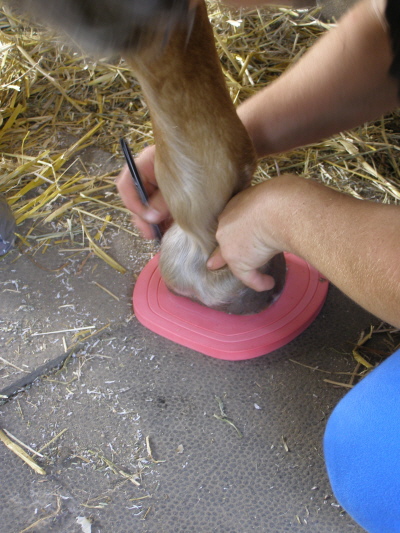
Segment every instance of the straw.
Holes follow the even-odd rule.
[[[124,162],[118,140],[124,136],[134,153],[140,152],[146,143],[153,143],[152,128],[140,87],[124,61],[117,59],[96,61],[64,42],[49,30],[13,16],[5,9],[0,14],[0,194],[7,198],[17,219],[21,245],[38,249],[40,235],[54,233],[90,249],[119,273],[125,270],[104,249],[110,231],[118,229],[134,236],[135,232],[130,228],[130,216],[116,193],[114,179]],[[331,26],[319,20],[319,9],[295,11],[280,6],[243,12],[228,8],[209,0],[209,16],[214,29],[217,49],[230,93],[234,102],[238,104],[264,87],[279,76],[309,48]],[[254,182],[263,181],[284,172],[295,172],[357,197],[391,203],[400,203],[400,173],[396,160],[399,152],[398,111],[391,115],[307,147],[267,158],[260,163]],[[111,173],[100,164],[84,165],[81,160],[82,152],[94,146],[113,161]],[[43,242],[49,246],[58,246],[52,236]]]

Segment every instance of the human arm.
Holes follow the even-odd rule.
[[[327,32],[305,53],[303,57],[276,80],[239,106],[238,113],[250,135],[260,157],[273,153],[286,151],[298,146],[307,144],[376,118],[398,106],[398,81],[388,73],[393,57],[388,31],[384,18],[385,1],[362,0],[341,18],[337,26]]]
[[[257,290],[271,289],[271,279],[260,274],[257,269],[267,262],[272,256],[281,251],[291,252],[309,262],[342,291],[360,305],[383,320],[400,328],[400,206],[382,204],[356,199],[309,180],[294,176],[285,175],[245,190],[233,198],[221,215],[217,235],[220,247],[208,263],[215,270],[227,263],[232,272],[246,284]]]

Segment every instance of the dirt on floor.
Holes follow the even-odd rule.
[[[105,234],[107,252],[128,270],[124,275],[117,272],[89,250],[82,250],[73,242],[51,246],[33,255],[26,247],[16,248],[0,261],[0,341],[3,347],[0,362],[1,395],[0,426],[12,440],[30,447],[27,452],[46,474],[38,474],[10,449],[0,442],[2,502],[0,515],[3,531],[120,532],[132,531],[161,532],[262,532],[309,531],[314,533],[361,531],[334,500],[325,471],[322,450],[322,437],[328,416],[347,389],[324,381],[346,382],[356,364],[350,351],[362,331],[375,320],[332,287],[322,312],[306,332],[280,350],[252,360],[235,362],[217,360],[178,345],[147,330],[134,317],[131,298],[135,279],[157,248],[151,243],[116,230]],[[40,228],[44,235],[51,229]]]

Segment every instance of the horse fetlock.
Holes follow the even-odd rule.
[[[286,264],[283,254],[278,254],[261,269],[263,273],[271,275],[275,281],[275,287],[269,291],[257,292],[247,287],[232,274],[227,267],[213,272],[207,268],[206,264],[213,247],[207,252],[204,247],[191,236],[184,232],[178,225],[174,224],[163,237],[159,267],[163,279],[169,289],[175,294],[186,297],[210,308],[228,313],[241,315],[257,313],[268,307],[279,297],[284,285],[286,273]]]

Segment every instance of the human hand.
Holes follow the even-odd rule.
[[[275,234],[273,223],[273,217],[269,217],[269,189],[276,189],[276,179],[244,190],[236,195],[227,205],[219,218],[219,223],[216,235],[219,246],[212,255],[207,264],[208,268],[215,270],[227,265],[233,274],[249,287],[257,291],[263,291],[272,289],[275,283],[273,277],[261,273],[258,269],[267,263],[275,255],[283,250]]]
[[[127,165],[125,165],[116,180],[117,189],[125,206],[132,212],[132,222],[139,230],[143,236],[148,239],[154,239],[155,237],[152,224],[159,224],[169,219],[169,210],[159,189],[154,169],[155,150],[155,146],[149,146],[144,149],[135,160],[141,179],[149,198],[149,206],[143,204],[139,197],[133,180],[131,174]]]
[[[257,269],[280,251],[292,253],[305,261],[319,271],[324,278],[328,279],[345,294],[361,306],[381,319],[400,328],[400,252],[398,244],[398,236],[400,232],[400,206],[357,199],[329,188],[313,180],[291,175],[283,175],[241,192],[230,201],[221,215],[217,235],[220,247],[211,257],[208,263],[209,268],[217,269],[227,264],[233,273],[247,285],[259,291],[270,287],[270,281],[258,273]]]

